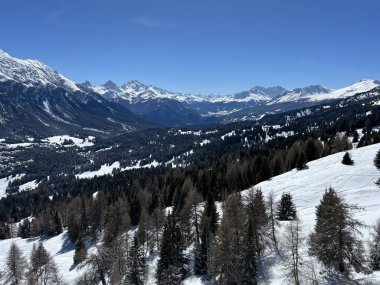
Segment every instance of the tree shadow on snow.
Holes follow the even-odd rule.
[[[258,266],[258,275],[258,279],[259,283],[267,284],[271,284],[270,283],[273,277],[271,271],[272,266],[277,263],[280,257],[276,255],[267,255],[269,256],[265,256],[259,261]]]
[[[75,249],[75,246],[70,240],[67,233],[64,233],[61,238],[62,240],[62,244],[61,248],[57,253],[57,255],[66,253]]]

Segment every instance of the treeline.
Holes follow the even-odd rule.
[[[294,136],[286,138],[277,138],[264,145],[256,145],[249,148],[234,148],[217,156],[209,155],[198,159],[189,165],[181,168],[159,167],[152,169],[144,169],[122,172],[115,172],[113,176],[100,177],[89,180],[77,180],[57,184],[52,181],[41,183],[40,187],[34,191],[26,192],[15,195],[10,195],[0,200],[0,222],[7,222],[16,221],[31,215],[36,216],[48,207],[67,203],[74,198],[80,196],[87,197],[98,191],[102,191],[110,196],[113,200],[122,195],[126,197],[131,205],[134,205],[130,213],[132,224],[136,225],[139,221],[140,211],[141,206],[138,197],[139,193],[144,190],[150,201],[149,210],[158,207],[176,206],[186,195],[181,187],[186,179],[190,179],[205,200],[210,193],[219,201],[223,200],[229,194],[244,189],[294,168],[303,168],[307,162],[337,152],[350,149],[352,145],[345,136],[337,135],[333,137],[328,137],[323,141],[317,138],[301,136]],[[301,137],[305,140],[297,140]]]

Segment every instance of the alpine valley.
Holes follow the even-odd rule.
[[[160,285],[323,284],[380,284],[380,222],[379,170],[380,166],[380,82],[373,79],[360,80],[350,86],[332,90],[320,85],[315,85],[289,90],[279,86],[269,87],[256,86],[248,90],[225,95],[201,95],[172,92],[134,80],[121,85],[108,81],[102,85],[93,85],[88,81],[78,84],[37,60],[18,59],[0,50],[0,284],[139,284]]]

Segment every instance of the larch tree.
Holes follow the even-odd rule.
[[[301,234],[301,229],[300,222],[297,220],[289,223],[286,228],[285,237],[285,243],[284,247],[285,251],[285,261],[286,261],[285,265],[286,279],[293,279],[293,284],[298,285],[302,284],[301,279],[301,266],[303,262],[300,250],[301,243],[304,240]]]
[[[44,285],[57,284],[61,284],[62,282],[56,264],[51,256],[44,247],[41,242],[37,247],[33,246],[33,248],[30,259],[30,268],[28,274],[28,284]]]
[[[6,259],[6,284],[17,284],[15,285],[21,284],[22,281],[25,277],[25,273],[27,265],[26,259],[25,258],[22,253],[22,252],[18,246],[13,242],[8,252]]]

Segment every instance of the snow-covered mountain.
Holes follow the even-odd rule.
[[[74,82],[68,79],[50,67],[38,61],[18,59],[0,50],[0,125],[2,136],[17,137],[22,137],[26,135],[39,136],[56,135],[64,133],[76,133],[104,135],[108,133],[129,131],[148,124],[135,116],[131,112],[119,105],[108,101],[96,93],[77,86]]]
[[[272,104],[290,102],[318,102],[330,100],[343,99],[360,93],[369,91],[375,88],[380,86],[380,82],[375,80],[369,79],[364,79],[350,86],[335,90],[326,88],[322,86],[318,85],[314,85],[301,88],[297,88],[293,90],[285,92],[267,104]]]
[[[100,94],[108,100],[119,103],[141,117],[159,124],[174,126],[209,123],[238,120],[242,118],[257,117],[267,113],[291,110],[306,107],[333,100],[343,99],[359,93],[366,92],[380,86],[380,82],[375,80],[367,79],[358,82],[350,86],[335,90],[326,88],[320,85],[314,85],[288,90],[280,86],[268,87],[256,86],[248,90],[228,95],[192,95],[168,91],[152,85],[146,85],[136,80],[130,81],[121,86],[109,81],[102,85],[93,86],[87,81],[80,85]]]
[[[13,81],[25,85],[29,87],[40,85],[45,86],[50,86],[59,87],[71,92],[74,91],[78,91],[79,89],[74,82],[68,79],[50,67],[39,61],[27,59],[27,60],[20,59],[13,57],[4,51],[0,50],[0,82]]]
[[[91,86],[88,80],[80,85],[91,89],[108,99],[113,100],[120,98],[127,100],[131,103],[133,103],[150,100],[161,98],[162,99],[169,99],[178,101],[182,103],[194,103],[199,102],[220,103],[243,102],[249,102],[253,101],[258,102],[267,102],[287,91],[287,90],[279,86],[266,88],[264,87],[256,86],[247,91],[240,92],[230,95],[205,95],[207,96],[186,94],[175,92],[171,92],[157,87],[153,85],[147,85],[135,80],[130,81],[121,86],[119,86],[110,80],[105,83],[97,86]]]

